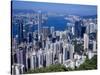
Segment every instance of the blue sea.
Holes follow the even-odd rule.
[[[54,26],[55,28],[55,30],[57,30],[61,31],[66,29],[68,21],[64,19],[64,16],[55,16],[53,17],[48,17],[48,18],[42,25],[42,27],[49,27]],[[13,34],[14,35],[16,35],[18,31],[18,25],[17,24],[13,24],[12,28]],[[37,25],[33,25],[32,30],[33,31],[37,29]]]

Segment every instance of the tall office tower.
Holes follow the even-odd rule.
[[[71,52],[71,48],[70,44],[66,43],[63,48],[63,64],[66,60],[71,59],[73,55],[71,54],[73,54],[73,49]],[[72,56],[71,56],[71,55],[72,55]]]
[[[90,25],[90,33],[96,32],[96,24],[95,24],[91,22]]]
[[[89,38],[88,34],[84,33],[84,50],[87,50],[89,45]]]
[[[74,45],[70,44],[69,43],[70,48],[69,53],[70,51],[70,59],[73,60],[74,54]]]
[[[35,54],[33,57],[34,69],[37,68],[37,64],[36,66],[37,62],[37,56]]]
[[[53,57],[52,52],[50,49],[46,52],[46,66],[50,66],[53,62],[52,63],[53,58],[52,55]]]
[[[24,62],[23,57],[24,59],[23,54],[23,50],[24,49],[20,50],[20,64],[23,64]]]
[[[19,42],[18,41],[18,35],[15,35],[16,43],[18,47]]]
[[[67,23],[67,27],[66,25],[67,29],[67,31],[70,32],[72,32],[73,23]]]
[[[56,43],[53,43],[53,49],[54,47],[53,52],[55,55],[56,53],[56,48],[57,50],[56,45]]]
[[[67,55],[67,59],[72,59],[73,55],[72,45],[68,43],[66,47],[68,52],[67,53],[68,57]]]
[[[86,28],[86,31],[89,35],[89,33],[93,33],[96,32],[97,27],[96,24],[92,23],[91,21],[90,24],[89,22]]]
[[[14,38],[12,38],[12,49],[17,49],[18,45],[17,46],[17,41],[16,37]]]
[[[46,40],[44,38],[43,32],[41,36],[42,38],[42,42],[41,40],[42,46],[43,50],[44,49],[46,45]]]
[[[33,50],[30,54],[31,67],[31,69],[35,69],[36,67],[36,52],[34,51]]]
[[[27,47],[27,43],[25,42],[23,46],[22,52],[23,62],[24,68],[26,71],[26,59]]]
[[[11,63],[12,65],[17,62],[16,59],[17,58],[16,54],[16,50],[18,45],[17,46],[17,42],[16,38],[12,38],[12,42],[11,53],[11,60],[12,58]]]
[[[56,47],[55,45],[56,49],[56,53],[57,59],[59,57],[60,49],[60,42],[58,40],[56,43]]]
[[[81,35],[81,21],[76,21],[75,24],[75,37],[79,38]]]
[[[23,42],[27,42],[27,32],[28,32],[26,28],[27,28],[25,24],[23,24]]]
[[[23,73],[23,68],[24,66],[18,64],[14,64],[13,66],[12,64],[12,75],[18,75]]]
[[[24,60],[25,61],[24,59],[25,55],[23,58],[23,50],[19,49],[17,49],[16,52],[16,60],[15,58],[16,62],[14,62],[20,65],[24,65],[25,66],[24,62],[25,64]]]
[[[63,62],[63,54],[61,53],[59,53],[59,55],[58,59],[60,64],[64,63]]]
[[[52,60],[53,56],[52,58],[52,51],[53,53],[51,46],[51,42],[50,44],[49,38],[47,38],[46,43],[45,51],[46,55],[46,66],[48,66],[52,64],[53,63]]]
[[[46,67],[46,51],[44,49],[43,54],[43,67]]]
[[[93,52],[94,52],[98,51],[96,49],[96,42],[97,41],[93,40]]]
[[[60,53],[63,53],[63,43],[60,39]]]
[[[38,55],[38,62],[39,68],[43,67],[43,50],[41,48],[38,52],[37,57]]]
[[[31,60],[28,56],[27,61],[27,70],[31,69]]]
[[[46,50],[47,52],[50,48],[50,44],[51,44],[49,40],[49,38],[47,38],[46,43],[46,48],[45,46]]]
[[[73,25],[72,28],[72,34],[75,35],[75,29]]]
[[[63,46],[63,65],[68,58],[67,55],[68,57],[67,53],[68,53],[66,46]]]
[[[66,40],[67,36],[67,31],[64,31],[60,33],[60,39],[65,40]]]
[[[30,62],[31,66],[31,69],[34,69],[34,62],[32,62],[36,60],[33,60],[33,55],[30,55],[30,60],[31,64]],[[33,53],[33,52],[32,51],[32,53]]]
[[[82,26],[81,29],[82,29],[81,32],[81,36],[83,39],[84,35],[85,31],[86,33],[86,26]]]
[[[32,35],[33,39],[32,40],[33,48],[35,45],[35,32],[33,32]]]
[[[38,40],[41,33],[42,20],[42,12],[40,11],[38,11]]]
[[[27,36],[28,34],[27,39],[27,40],[29,43],[32,42],[33,36],[32,37],[32,32],[28,32]]]
[[[26,54],[26,66],[27,70],[36,68],[37,66],[38,68],[38,61],[37,52],[34,51],[36,50],[30,50],[30,48],[28,48],[28,52]],[[31,49],[32,49],[32,48],[31,47]]]
[[[49,27],[43,27],[42,30],[43,36],[44,36],[43,38],[45,41],[50,33],[50,31]]]
[[[53,62],[55,65],[55,60],[57,59],[57,55],[56,51],[57,47],[56,49],[56,43],[52,43],[52,47],[51,50],[53,47]]]
[[[26,51],[27,49],[25,60],[26,64],[24,65],[26,66],[25,70],[27,71],[29,69],[28,65],[29,61],[28,63],[29,55],[28,46],[27,48]]]
[[[19,43],[23,42],[23,20],[18,20],[18,41],[19,39],[18,43],[21,44]]]
[[[54,50],[54,43],[51,43],[50,46],[50,48],[53,52]]]
[[[58,42],[60,39],[60,31],[56,31],[56,38]]]
[[[88,23],[85,24],[86,28],[86,33],[89,34],[90,32],[90,24]]]
[[[54,60],[56,52],[54,51],[56,50],[55,43],[51,43],[50,45],[50,49],[52,53],[52,63],[56,63],[54,61],[56,60]]]
[[[19,64],[24,64],[24,59],[22,59],[26,56],[23,56],[24,48],[24,44],[22,43],[20,44],[18,50],[19,48],[18,52],[19,50],[18,54],[19,52],[18,56],[19,54],[19,59],[18,57],[19,61]]]

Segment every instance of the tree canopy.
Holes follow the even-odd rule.
[[[51,65],[47,67],[38,68],[31,70],[30,70],[26,72],[25,73],[25,74],[32,73],[40,73],[53,72],[62,72],[69,71],[82,70],[90,70],[97,69],[97,56],[96,55],[91,59],[89,60],[87,57],[84,63],[80,65],[80,67],[74,69],[68,68],[67,69],[64,65],[60,64]]]

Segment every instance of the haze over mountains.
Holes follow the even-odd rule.
[[[57,3],[59,4],[55,3],[49,3],[39,2],[35,2],[21,1],[12,1],[12,9],[17,10],[15,9],[20,10],[26,10],[32,12],[33,10],[38,11],[36,10],[40,10],[44,12],[58,13],[65,14],[70,14],[82,16],[96,15],[97,13],[97,6],[91,5],[79,5],[73,4],[75,5],[71,4],[61,4]]]

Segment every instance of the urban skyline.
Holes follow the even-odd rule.
[[[68,10],[69,13],[63,12],[66,10],[61,8],[67,6],[67,5],[67,4],[59,4],[55,4],[32,2],[31,3],[35,4],[37,5],[35,5],[37,9],[32,9],[31,13],[30,11],[25,12],[28,7],[24,9],[24,8],[16,9],[15,9],[15,5],[17,7],[18,5],[18,8],[22,6],[23,8],[24,2],[25,4],[29,3],[31,2],[18,1],[17,2],[21,4],[17,4],[16,1],[12,1],[12,9],[14,8],[15,10],[13,10],[12,11],[12,39],[11,60],[12,74],[16,75],[30,72],[35,73],[34,71],[38,69],[49,67],[49,66],[54,65],[60,64],[64,66],[67,70],[67,68],[71,68],[72,70],[80,68],[80,64],[81,66],[86,60],[87,59],[91,60],[94,56],[97,56],[97,7],[95,6],[83,5],[72,5],[68,4],[68,5],[69,6],[73,8],[75,11],[76,12],[70,13],[73,11]],[[43,8],[46,9],[43,7],[49,5],[47,4],[55,6],[54,8],[56,8],[60,7],[63,11],[59,14],[57,13],[58,11],[52,13],[49,11],[44,13]],[[22,10],[23,9],[23,11],[18,11],[16,14],[15,11],[16,10]],[[45,8],[49,8],[48,10],[53,8],[49,7],[49,6]],[[81,9],[75,10],[77,6],[79,8]],[[81,16],[75,14],[80,14],[82,14]],[[82,10],[83,10],[83,12],[78,12]],[[84,12],[87,13],[83,15]],[[87,17],[82,17],[82,16],[86,16]],[[61,23],[59,22],[57,21],[61,21]],[[91,69],[95,69],[97,68],[93,68]],[[50,72],[54,72],[56,71],[52,71]],[[19,5],[22,4],[23,2],[23,5]],[[89,10],[87,9],[92,8]],[[40,6],[39,6],[38,4],[40,4]],[[75,9],[74,7],[72,6],[75,6]],[[41,9],[39,8],[40,7],[41,7]],[[96,63],[95,66],[97,65]],[[91,12],[92,10],[92,14]],[[95,14],[95,18],[94,16]]]

